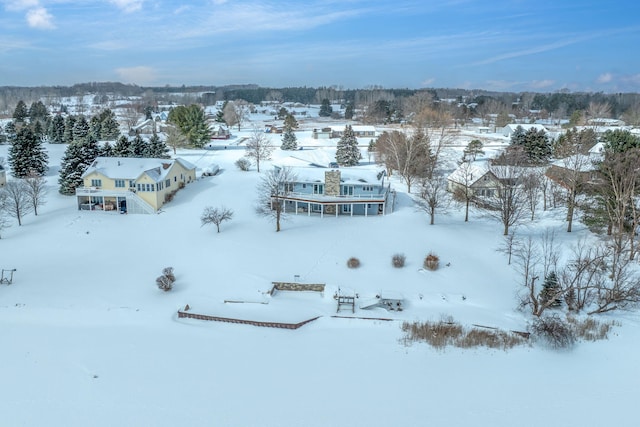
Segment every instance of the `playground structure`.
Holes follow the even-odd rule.
[[[13,275],[16,270],[17,269],[2,269],[0,275],[0,284],[2,284],[11,285],[13,280]]]
[[[351,308],[352,313],[355,313],[355,302],[356,296],[355,292],[342,290],[340,287],[334,296],[334,298],[337,302],[337,308],[336,312],[340,312],[343,307],[347,308]]]

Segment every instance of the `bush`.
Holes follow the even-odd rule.
[[[573,327],[567,320],[563,320],[558,314],[552,314],[554,315],[540,317],[534,320],[531,327],[533,333],[539,338],[545,341],[554,348],[569,348],[575,343],[576,339],[575,333]]]
[[[577,338],[587,341],[592,341],[608,339],[609,333],[613,327],[619,325],[614,321],[602,323],[591,317],[588,317],[582,320],[576,318],[568,315],[567,320],[572,326]]]
[[[175,278],[172,267],[163,268],[162,275],[157,278],[156,281],[158,288],[166,292],[172,289]]]
[[[348,259],[347,264],[348,268],[356,268],[360,267],[361,264],[359,259],[355,257],[352,257]]]
[[[429,253],[426,257],[423,264],[424,268],[429,270],[434,271],[438,268],[439,264],[439,257],[433,253]]]
[[[401,268],[405,266],[405,264],[406,258],[404,254],[394,254],[392,258],[392,263],[393,267],[397,268]]]
[[[242,171],[249,171],[251,164],[250,160],[247,159],[243,157],[243,158],[238,159],[235,163],[236,167]]]

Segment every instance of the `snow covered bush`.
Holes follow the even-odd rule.
[[[439,264],[439,257],[433,253],[429,253],[426,257],[423,264],[424,268],[429,270],[434,271],[438,268]]]
[[[175,281],[175,276],[173,272],[173,267],[167,267],[162,270],[162,275],[157,278],[156,281],[158,288],[166,292],[172,289],[173,285]]]
[[[397,268],[401,268],[405,266],[405,264],[406,258],[404,254],[394,254],[392,258],[392,263],[393,267]]]
[[[544,341],[552,347],[557,349],[570,347],[575,343],[576,339],[574,328],[572,326],[566,319],[562,319],[559,315],[554,314],[552,315],[539,317],[534,320],[531,326],[532,331],[536,337]]]
[[[361,264],[359,259],[355,257],[352,257],[348,259],[347,264],[348,268],[353,268],[351,269],[358,268]]]
[[[251,165],[251,161],[243,157],[243,158],[238,159],[235,163],[236,167],[242,171],[249,171]]]

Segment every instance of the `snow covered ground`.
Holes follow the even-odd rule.
[[[238,171],[233,163],[244,154],[243,149],[183,150],[177,154],[201,168],[217,163],[222,171],[186,187],[157,215],[122,215],[118,213],[77,211],[74,199],[57,194],[58,165],[65,146],[48,145],[50,160],[48,201],[38,216],[26,216],[23,226],[6,229],[0,242],[0,268],[17,268],[12,286],[0,285],[0,426],[159,426],[182,425],[241,426],[574,426],[637,426],[635,405],[640,397],[639,316],[630,313],[610,315],[621,322],[608,341],[581,343],[569,351],[555,351],[536,345],[504,351],[480,348],[435,350],[425,344],[402,344],[401,320],[437,320],[448,315],[465,325],[478,324],[518,330],[526,329],[527,315],[516,310],[517,276],[497,250],[502,240],[500,225],[474,212],[467,224],[460,209],[452,208],[429,227],[426,213],[416,210],[400,182],[393,182],[400,193],[393,214],[374,217],[291,216],[278,234],[270,221],[255,214],[259,173]],[[332,296],[340,287],[353,289],[363,301],[387,290],[403,294],[407,308],[401,312],[356,310],[355,316],[387,318],[391,321],[335,318],[336,304]],[[177,310],[189,304],[193,312],[226,317],[294,323],[322,316],[295,331],[177,318]],[[562,212],[547,212],[520,230],[536,234],[548,227],[557,229],[559,237],[570,244],[588,231],[577,226],[571,236],[563,232]],[[326,283],[325,294],[266,294],[273,281]],[[234,209],[233,221],[223,223],[219,235],[213,227],[200,227],[200,215],[206,206],[223,206]],[[155,279],[167,265],[175,268],[176,284],[172,291],[164,294],[155,287]],[[331,148],[313,147],[314,141],[301,135],[302,151],[321,158],[331,157]],[[439,254],[443,267],[434,272],[422,271],[422,260],[430,251]],[[404,253],[408,263],[402,270],[391,267],[391,256],[397,253]],[[354,255],[362,261],[360,269],[347,269],[346,260]],[[290,154],[276,149],[274,163]],[[7,157],[7,146],[0,146],[0,157]],[[245,300],[246,304],[230,304],[224,300]]]

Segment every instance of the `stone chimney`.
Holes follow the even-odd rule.
[[[340,181],[341,175],[339,170],[325,171],[325,187],[324,191],[325,195],[330,196],[336,196],[340,195]]]

